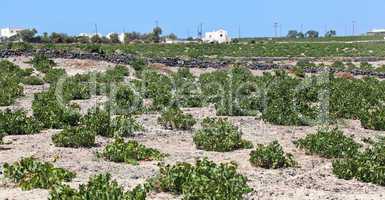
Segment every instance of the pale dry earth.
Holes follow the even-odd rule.
[[[136,117],[145,128],[144,132],[138,132],[135,137],[128,139],[134,139],[149,147],[155,148],[170,155],[162,161],[170,164],[178,162],[193,162],[197,159],[206,157],[216,162],[228,162],[235,161],[238,165],[238,172],[248,177],[248,184],[255,190],[244,198],[247,199],[283,199],[302,200],[319,199],[348,200],[385,199],[385,187],[367,183],[363,183],[353,180],[349,181],[338,179],[332,174],[331,160],[321,158],[317,156],[307,155],[301,150],[297,149],[292,142],[310,133],[316,132],[317,127],[292,127],[271,125],[253,117],[228,117],[244,133],[243,138],[252,141],[254,145],[259,144],[266,144],[277,139],[287,153],[292,153],[298,163],[298,167],[285,169],[271,170],[252,167],[248,160],[251,149],[224,153],[209,152],[196,149],[192,137],[194,130],[200,129],[198,122],[193,131],[174,131],[166,130],[157,123],[158,114],[143,114]],[[131,189],[137,185],[144,182],[158,173],[157,161],[140,162],[137,166],[120,163],[109,162],[96,157],[96,153],[112,140],[101,137],[97,137],[97,147],[86,149],[59,148],[54,146],[51,140],[52,134],[56,134],[61,130],[44,130],[40,134],[19,136],[8,136],[4,139],[7,144],[0,146],[0,165],[17,161],[23,157],[33,156],[44,161],[54,162],[55,166],[62,167],[77,173],[76,178],[69,184],[74,187],[87,182],[90,176],[101,173],[111,173],[115,179],[127,189]],[[17,200],[33,200],[48,199],[48,190],[39,190],[23,191],[0,174],[0,199]],[[369,137],[373,138],[384,135],[383,132],[372,131],[363,129],[358,121],[347,121],[339,124],[346,135],[352,136],[358,142],[363,144],[362,139]],[[31,113],[31,104],[34,94],[49,88],[45,86],[26,86],[25,96],[18,99],[14,105],[9,107],[14,109],[23,108]],[[114,65],[105,65],[106,63],[91,62],[80,70],[71,66],[78,61],[57,59],[56,62],[70,72],[76,73],[81,71],[86,72],[90,70],[105,70]],[[199,108],[187,108],[183,111],[191,114],[200,121],[206,116],[215,116],[215,110],[213,106]],[[106,101],[105,97],[98,96],[89,100],[75,101],[80,105],[83,114],[94,105]],[[148,198],[156,200],[181,199],[181,197],[165,193],[151,193]],[[202,69],[192,70],[195,75],[202,73]],[[21,61],[17,62],[18,57],[14,63],[20,64],[25,63]]]

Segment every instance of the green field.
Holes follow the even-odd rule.
[[[293,41],[287,40],[279,42],[265,41],[262,40],[255,43],[248,43],[244,42],[240,43],[222,44],[199,44],[195,43],[187,44],[121,44],[114,45],[110,44],[34,44],[29,48],[49,48],[102,53],[110,54],[118,52],[133,54],[138,56],[151,58],[170,57],[198,58],[203,57],[225,58],[226,57],[313,57],[381,57],[385,56],[385,41],[379,41],[349,42],[319,42],[306,40],[302,41]],[[0,49],[8,48],[19,49],[21,45],[14,44],[9,45],[2,44]]]

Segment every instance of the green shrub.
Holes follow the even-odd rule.
[[[354,178],[360,181],[365,182],[372,183],[380,185],[385,186],[385,143],[383,139],[379,140],[381,141],[375,143],[372,147],[368,148],[363,152],[359,152],[352,156],[345,159],[341,159],[333,161],[333,173],[339,178],[347,180],[350,180]]]
[[[36,121],[33,117],[28,117],[24,111],[20,110],[13,112],[8,109],[4,112],[0,112],[0,132],[5,133],[9,135],[17,135],[32,134],[39,133],[42,128],[40,122]]]
[[[7,135],[5,133],[1,132],[0,133],[0,144],[3,144],[3,138]]]
[[[292,71],[295,76],[302,78],[304,78],[306,74],[305,73],[304,68],[296,66],[294,67],[293,67]]]
[[[247,68],[237,66],[227,70],[221,70],[209,73],[203,74],[199,77],[199,82],[201,86],[202,94],[206,102],[215,103],[215,106],[218,116],[255,116],[262,109],[261,98],[257,94],[257,86],[256,82],[257,80]]]
[[[160,74],[161,73],[151,70],[147,70],[143,71],[143,78],[142,78],[145,90],[143,95],[147,98],[153,98],[159,95],[164,92],[168,92],[172,90],[172,82],[170,78],[168,76]]]
[[[178,163],[172,166],[168,165],[164,166],[160,166],[160,175],[156,179],[154,184],[160,191],[169,192],[182,195],[184,199],[188,200],[201,199],[205,199],[220,200],[224,199],[229,200],[238,200],[243,199],[243,195],[253,191],[247,184],[247,178],[237,173],[237,167],[234,163],[228,164],[222,164],[218,165],[205,159],[196,161],[196,167],[188,163]]]
[[[166,129],[170,129],[172,130],[176,129],[185,130],[190,130],[192,127],[196,122],[196,121],[191,114],[183,114],[183,110],[182,112],[178,107],[172,107],[165,109],[161,114],[161,115],[158,119],[158,123],[165,127]]]
[[[6,60],[2,60],[1,62],[0,60],[0,106],[8,106],[14,103],[15,99],[23,95],[23,88],[20,84],[23,78],[23,77],[28,76],[30,75],[27,70],[23,70],[18,66]]]
[[[111,136],[115,136],[126,137],[133,136],[133,133],[137,131],[143,131],[144,129],[142,125],[138,123],[134,117],[130,116],[122,115],[117,115],[112,121],[110,129],[111,129],[110,133],[112,133]]]
[[[67,125],[74,126],[78,124],[80,117],[79,112],[69,106],[65,107],[59,104],[53,91],[49,91],[47,92],[39,93],[35,94],[34,99],[32,104],[33,114],[36,120],[42,123],[44,128],[54,128],[58,129],[62,128]]]
[[[119,136],[124,137],[131,136],[135,132],[144,130],[143,126],[137,122],[135,118],[131,116],[120,115],[116,116],[111,116],[111,113],[98,107],[89,110],[87,114],[81,118],[81,124],[83,125],[97,134],[106,137],[110,137]]]
[[[84,127],[68,127],[70,128],[66,128],[59,133],[52,136],[52,140],[56,147],[70,147],[75,148],[86,147],[90,147],[95,146],[95,133],[91,130]]]
[[[218,70],[216,71],[202,74],[199,78],[199,82],[201,87],[202,93],[205,98],[205,102],[206,101],[210,103],[215,103],[220,101],[221,99],[221,93],[226,85],[228,85],[226,77],[227,77],[227,72],[224,70]]]
[[[13,63],[7,60],[1,60],[0,63],[0,74],[2,74],[13,75],[15,79],[16,78],[20,78],[25,76],[29,76],[31,75],[33,70],[32,68],[22,69],[20,67]]]
[[[385,73],[385,65],[382,65],[378,67],[375,69],[376,72]]]
[[[122,84],[117,87],[116,91],[113,95],[113,101],[108,102],[109,109],[114,110],[116,114],[130,115],[140,113],[143,109],[143,99],[140,93],[136,93],[136,91],[131,87],[127,85]]]
[[[45,162],[43,163],[31,157],[27,157],[29,158],[24,158],[17,162],[11,165],[7,163],[3,164],[4,172],[4,176],[10,179],[14,182],[18,184],[23,190],[30,190],[35,188],[48,189],[53,187],[57,184],[59,184],[64,181],[65,182],[69,182],[75,177],[75,173],[66,170],[61,168],[55,168],[52,164]]]
[[[114,69],[109,69],[107,70],[103,73],[98,73],[97,76],[97,81],[100,82],[106,83],[111,82],[120,82],[124,81],[124,77],[129,75],[129,70],[127,67],[120,65],[118,65],[113,68]]]
[[[130,164],[138,164],[138,160],[139,161],[161,160],[166,155],[161,153],[156,149],[148,148],[138,142],[131,140],[125,143],[123,138],[116,138],[113,143],[106,146],[104,150],[100,154],[101,156],[110,161],[117,162],[124,162]]]
[[[56,66],[56,63],[52,60],[48,59],[46,56],[39,54],[40,55],[35,55],[30,62],[36,70],[41,72],[46,73],[51,69],[52,69],[52,67]]]
[[[45,82],[41,79],[35,76],[26,76],[28,77],[24,77],[22,81],[23,84],[28,85],[43,85],[44,83]]]
[[[145,200],[148,189],[141,185],[137,186],[131,191],[125,192],[122,186],[119,185],[116,181],[111,179],[111,175],[107,173],[108,174],[101,174],[91,177],[87,184],[81,184],[78,190],[73,189],[66,185],[60,185],[56,186],[50,191],[49,200],[89,200],[93,199],[102,200]]]
[[[272,168],[275,169],[281,168],[292,167],[296,165],[296,163],[293,158],[294,157],[290,154],[285,154],[283,150],[281,145],[277,142],[279,141],[275,141],[267,145],[264,145],[258,144],[256,150],[251,152],[250,155],[250,161],[252,165],[268,169]]]
[[[4,75],[0,74],[0,106],[8,106],[14,103],[16,98],[22,96],[23,94],[23,87],[18,83],[20,83],[18,79],[7,75]]]
[[[134,60],[130,62],[131,67],[135,70],[135,73],[137,77],[141,77],[142,75],[141,73],[145,70],[147,66],[145,60],[143,59],[134,59]]]
[[[341,61],[336,61],[330,66],[333,68],[337,70],[345,70],[345,64]]]
[[[276,71],[274,75],[267,75],[262,79],[266,79],[262,85],[266,90],[266,98],[265,107],[262,113],[262,118],[268,122],[279,125],[308,125],[309,121],[315,120],[318,115],[318,108],[315,103],[318,101],[318,90],[319,86],[316,85],[316,80],[308,79],[311,85],[309,90],[305,89],[299,89],[301,80],[291,77],[284,71]]]
[[[77,74],[74,76],[66,78],[63,84],[61,89],[62,89],[63,100],[67,102],[67,101],[74,100],[81,100],[90,99],[91,97],[91,88],[92,88],[89,77],[84,75]]]
[[[188,68],[179,68],[177,72],[172,74],[173,82],[175,89],[175,100],[174,100],[179,106],[184,107],[199,107],[203,106],[204,102],[204,100],[203,96],[200,91],[199,85],[196,81],[195,78]]]
[[[363,116],[361,114],[367,112],[382,103],[381,101],[384,97],[385,86],[382,81],[380,81],[375,78],[371,77],[372,78],[366,78],[349,80],[341,78],[331,78],[330,100],[329,107],[330,113],[335,113],[336,117],[347,119],[357,119]]]
[[[10,42],[12,43],[8,43],[8,48],[16,51],[29,51],[34,49],[33,45],[25,42]]]
[[[373,65],[369,64],[371,63],[365,62],[361,62],[360,65],[360,69],[371,71],[375,70],[374,69]]]
[[[242,139],[242,133],[238,129],[238,128],[233,125],[226,119],[205,118],[202,123],[202,129],[198,130],[193,137],[194,142],[198,149],[201,149],[209,151],[226,152],[244,148],[252,148],[253,146],[250,142]]]
[[[102,109],[98,107],[94,108],[89,109],[87,114],[81,118],[81,124],[87,127],[87,129],[91,130],[97,134],[103,136],[108,137],[112,137],[114,133],[111,133],[111,117],[109,112]]]
[[[299,60],[296,65],[296,66],[301,67],[315,67],[316,65],[316,64],[307,59],[301,59],[303,60]]]
[[[150,109],[156,110],[160,110],[164,108],[165,107],[169,106],[173,99],[172,90],[173,88],[172,81],[168,76],[164,75],[152,70],[144,70],[142,73],[142,79],[141,88],[144,88],[143,95],[144,98],[152,98],[153,102],[152,103],[152,108]]]
[[[372,108],[362,112],[362,113],[360,116],[361,125],[365,128],[368,129],[384,131],[385,129],[385,106],[377,106],[373,108]]]
[[[344,135],[343,132],[336,129],[326,131],[324,130],[319,130],[317,133],[308,135],[304,138],[296,141],[294,143],[298,148],[305,149],[306,153],[313,154],[317,154],[323,157],[330,158],[340,158],[349,157],[355,155],[360,147],[361,146],[351,138]]]
[[[60,78],[66,75],[66,73],[64,69],[54,68],[53,69],[49,69],[45,75],[43,79],[48,83],[56,83],[59,79]]]

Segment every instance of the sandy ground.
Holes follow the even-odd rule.
[[[251,141],[255,144],[266,144],[277,139],[287,153],[292,153],[298,163],[298,167],[285,169],[271,170],[254,167],[248,162],[250,150],[241,150],[224,153],[209,152],[196,149],[192,138],[193,132],[200,128],[198,122],[193,131],[172,131],[163,129],[157,122],[158,114],[143,114],[136,117],[146,129],[142,132],[138,133],[132,139],[136,140],[149,147],[156,148],[169,155],[163,162],[167,163],[186,162],[193,162],[198,158],[206,157],[217,162],[228,162],[235,161],[239,165],[238,172],[248,177],[248,184],[255,190],[244,198],[247,199],[328,199],[341,200],[346,199],[350,200],[363,199],[385,199],[385,187],[360,182],[353,180],[349,181],[338,179],[332,174],[331,160],[308,155],[294,146],[293,141],[315,131],[317,127],[287,127],[271,125],[253,117],[232,117],[228,118],[243,131],[243,138]],[[132,188],[158,173],[157,161],[143,162],[136,166],[120,163],[109,162],[96,157],[95,153],[103,149],[112,140],[101,137],[97,137],[97,147],[86,149],[59,148],[52,145],[51,136],[61,130],[44,130],[40,134],[24,136],[8,136],[3,140],[9,144],[0,145],[0,167],[6,162],[12,163],[26,156],[32,156],[45,161],[54,161],[55,166],[62,167],[77,173],[77,177],[69,184],[74,187],[87,182],[89,177],[96,174],[107,172],[111,173],[115,179],[127,189]],[[48,199],[48,190],[21,191],[16,185],[7,180],[0,174],[0,199],[17,200],[33,200]],[[383,132],[372,131],[363,129],[358,121],[348,121],[340,125],[345,134],[353,136],[356,141],[361,143],[363,138],[383,135]],[[43,90],[45,86],[28,86],[25,97],[19,98],[13,108],[24,108],[30,111],[31,95],[36,92]],[[200,121],[206,116],[215,116],[215,109],[211,106],[202,108],[187,108],[183,111],[191,114]],[[81,107],[83,113],[94,104],[105,101],[104,97],[96,97],[90,100],[76,101]],[[151,193],[148,198],[156,200],[181,199],[181,197],[165,193]]]

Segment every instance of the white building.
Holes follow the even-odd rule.
[[[123,43],[124,43],[125,34],[124,33],[120,33],[120,34],[112,32],[106,35],[106,36],[109,40],[110,38],[110,37],[112,34],[118,34],[118,36],[120,42]]]
[[[23,30],[24,30],[26,29],[18,28],[2,28],[4,29],[0,29],[0,37],[7,38],[9,38],[13,36],[17,35],[17,33],[18,33]]]
[[[228,36],[228,32],[222,29],[219,29],[219,30],[211,32],[206,32],[204,37],[202,38],[203,42],[208,43],[226,43],[231,42],[231,39],[229,35]]]
[[[372,36],[379,36],[377,35],[381,36],[385,36],[385,29],[375,29],[371,30],[371,31],[367,33],[367,35]]]
[[[97,36],[102,37],[102,35],[98,33],[81,33],[77,36],[83,37],[87,37],[91,38],[96,35],[99,35]]]

